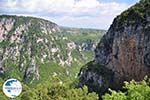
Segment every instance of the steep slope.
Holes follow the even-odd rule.
[[[91,90],[92,91],[96,91],[100,93],[98,94],[102,94],[109,87],[117,89],[121,86],[123,81],[126,81],[134,79],[137,81],[142,80],[146,74],[147,75],[150,76],[150,34],[150,1],[148,0],[141,0],[141,1],[122,13],[121,15],[117,16],[114,20],[107,33],[106,33],[98,44],[95,51],[95,57],[94,61],[91,62],[84,66],[81,70],[79,74],[80,81],[79,86],[88,85]],[[95,88],[98,87],[100,88]]]
[[[49,49],[52,45],[52,41],[48,41],[48,40],[52,40],[54,38],[50,35],[47,38],[47,34],[50,34],[57,32],[59,29],[57,25],[51,22],[49,22],[45,20],[40,19],[23,17],[9,16],[1,16],[0,19],[0,52],[1,50],[0,54],[1,60],[0,59],[1,75],[2,73],[6,73],[7,74],[3,74],[8,77],[13,77],[13,75],[11,76],[9,76],[9,73],[16,74],[18,73],[14,71],[16,70],[20,71],[24,73],[22,77],[24,77],[24,79],[28,78],[35,79],[39,79],[38,64],[38,60],[42,60],[40,61],[43,62],[43,60],[48,61],[50,58],[51,60],[51,54],[49,53],[50,49]]]
[[[49,21],[37,18],[30,17],[16,16],[11,16],[4,15],[0,16],[0,76],[4,79],[11,78],[15,78],[28,82],[28,81],[32,82],[34,80],[46,80],[53,75],[60,75],[61,77],[66,75],[70,77],[75,77],[80,68],[84,63],[89,61],[94,56],[92,51],[93,51],[99,38],[102,36],[105,31],[96,30],[88,29],[84,29],[66,28],[60,27],[54,23],[53,23]]]

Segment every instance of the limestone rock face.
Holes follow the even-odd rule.
[[[49,39],[50,39],[50,35],[48,35],[56,32],[59,31],[58,25],[55,25],[57,24],[45,20],[34,18],[22,17],[12,16],[2,15],[4,16],[0,16],[0,76],[4,75],[8,77],[13,77],[15,76],[10,76],[6,74],[12,71],[12,74],[16,74],[21,73],[20,77],[21,76],[28,80],[28,79],[35,80],[39,79],[39,75],[37,59],[38,61],[42,58],[44,59],[45,63],[48,59],[50,59],[50,55],[49,54],[49,58],[46,59],[43,58],[44,53],[48,53],[45,55],[48,55],[49,51],[49,45],[51,41],[44,42]],[[21,71],[17,73],[17,70]],[[49,38],[44,38],[47,36]],[[43,51],[43,52],[40,51],[44,50]]]
[[[105,34],[97,46],[95,52],[95,57],[94,61],[96,64],[100,64],[104,66],[108,69],[112,71],[113,74],[111,83],[108,84],[108,87],[116,88],[120,85],[121,85],[123,81],[128,81],[132,79],[134,79],[138,81],[143,79],[146,75],[150,76],[150,1],[148,0],[141,0],[141,1],[124,12],[120,15],[115,18],[107,33]],[[80,79],[85,78],[81,73],[86,69],[82,69],[79,75]],[[104,77],[102,78],[105,79],[105,77],[101,74],[99,75]],[[113,86],[111,84],[117,84]],[[93,83],[95,82],[94,80]]]

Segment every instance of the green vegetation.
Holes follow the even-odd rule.
[[[116,18],[115,17],[115,21],[118,22],[113,24],[118,25],[114,27],[119,29],[117,30],[122,30],[123,28],[123,26],[133,25],[134,26],[139,25],[144,26],[147,22],[147,14],[148,16],[150,12],[149,8],[150,10],[150,0],[140,0],[140,2],[135,4],[135,5],[131,7],[125,11],[120,15]]]
[[[37,87],[32,88],[27,86],[28,85],[23,84],[23,90],[20,96],[15,99],[16,100],[98,100],[98,96],[97,94],[93,92],[89,93],[88,90],[89,89],[85,86],[82,88],[75,88],[70,82],[69,80],[67,83],[63,83],[58,77],[54,77],[50,79],[41,84],[41,83],[36,86]],[[0,99],[4,100],[8,100],[8,99],[1,91],[0,93]],[[0,83],[4,81],[0,80]],[[0,86],[2,86],[1,83]]]
[[[103,100],[150,100],[150,80],[144,80],[140,82],[137,82],[133,80],[129,82],[125,82],[125,86],[123,87],[125,90],[125,92],[112,90],[110,88],[110,94],[108,94],[108,93],[103,96],[102,95]]]
[[[77,43],[81,43],[87,41],[99,42],[99,40],[103,35],[106,31],[104,30],[93,29],[89,29],[75,28],[70,28],[62,27],[61,29],[61,33],[64,33],[62,35],[65,37],[67,37],[71,40]],[[99,34],[100,33],[102,34]]]
[[[69,80],[67,80],[64,82],[56,76],[53,76],[55,77],[49,79],[43,83],[39,83],[36,87],[28,87],[27,85],[23,84],[23,90],[20,96],[15,99],[16,100],[99,100],[98,94],[97,94],[94,92],[88,92],[88,88],[85,86],[81,88],[75,88],[74,84]],[[122,91],[117,91],[109,89],[110,93],[107,93],[104,95],[102,97],[103,100],[150,100],[150,80],[146,79],[145,80],[138,82],[137,82],[133,80],[129,82],[125,82],[125,86],[123,86],[124,90]],[[2,89],[2,88],[0,88],[1,89],[0,96],[1,99],[4,100],[10,100],[3,94]],[[1,87],[2,87],[2,83],[4,82],[0,77],[0,87]]]

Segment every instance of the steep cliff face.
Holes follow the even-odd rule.
[[[97,44],[98,40],[105,31],[87,29],[83,29],[69,28],[60,27],[56,24],[46,20],[37,18],[30,17],[16,16],[1,15],[0,18],[0,77],[3,77],[4,79],[11,78],[16,78],[18,79],[32,82],[34,80],[47,80],[47,78],[52,76],[56,74],[61,76],[66,75],[70,77],[74,77],[78,76],[76,75],[80,67],[84,63],[89,61],[94,55],[93,56],[93,51]]]
[[[16,68],[16,70],[18,69],[25,74],[23,74],[24,79],[26,79],[30,78],[34,80],[39,78],[38,65],[37,61],[39,58],[44,59],[50,59],[49,48],[51,43],[52,42],[48,41],[48,38],[53,38],[51,37],[45,38],[45,37],[49,35],[46,34],[51,34],[57,32],[59,29],[57,25],[51,22],[44,20],[40,19],[23,17],[9,16],[1,16],[0,19],[0,65],[1,73],[9,73],[11,70]],[[13,66],[18,66],[17,68]]]
[[[97,64],[101,64],[101,65],[105,66],[105,69],[109,69],[113,73],[112,75],[108,74],[107,76],[111,77],[113,79],[106,79],[104,75],[101,73],[95,72],[100,75],[97,77],[101,77],[109,83],[106,87],[118,88],[123,81],[128,80],[134,79],[138,81],[143,79],[145,75],[150,75],[150,1],[148,0],[141,0],[140,2],[130,8],[114,19],[113,23],[108,31],[103,37],[100,42],[97,46],[95,52],[95,58],[93,62]],[[88,65],[88,67],[81,69],[81,71],[79,75],[80,79],[80,83],[81,87],[84,83],[83,82],[83,78],[84,80],[91,79],[93,79],[97,76],[93,76],[89,79],[89,75],[86,76],[84,75],[90,72],[88,71],[85,72],[85,70],[90,68],[90,66],[94,66],[94,64],[90,64],[92,65]],[[97,85],[98,86],[100,86],[106,83],[101,80],[102,83]],[[98,83],[96,79],[91,82],[95,83]],[[96,86],[96,85],[92,85],[92,87]],[[88,85],[90,88],[91,83],[90,85]],[[112,83],[109,82],[111,81]]]

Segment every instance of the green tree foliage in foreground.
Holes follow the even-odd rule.
[[[150,100],[150,80],[144,80],[140,82],[136,82],[133,80],[129,82],[125,82],[125,86],[123,88],[128,91],[124,92],[118,91],[119,92],[110,89],[109,92],[110,90],[111,94],[106,93],[103,97],[102,95],[103,100]]]
[[[67,82],[66,84],[64,83],[60,80],[58,80],[60,79],[56,77],[50,82],[54,82],[53,83],[47,86],[46,86],[42,84],[38,85],[38,87],[39,87],[37,91],[38,99],[35,96],[36,100],[39,100],[37,99],[42,100],[98,100],[98,96],[97,94],[93,92],[94,93],[88,93],[88,89],[85,85],[83,88],[75,88],[69,84]]]
[[[88,89],[85,85],[83,88],[75,88],[74,85],[70,84],[72,83],[68,81],[67,83],[62,82],[58,77],[53,77],[53,78],[44,83],[39,84],[35,87],[34,88],[32,87],[26,86],[28,85],[23,84],[23,90],[20,96],[15,98],[15,99],[12,100],[98,100],[98,94],[94,93],[95,92],[90,93],[89,94]],[[2,91],[1,90],[0,96],[0,100],[9,100],[9,98],[8,98],[4,95]],[[0,81],[2,82],[1,79]]]
[[[83,88],[75,88],[74,85],[70,84],[73,82],[66,81],[68,82],[63,82],[57,77],[53,77],[53,78],[44,83],[39,84],[35,87],[30,87],[24,84],[23,85],[23,90],[20,96],[14,99],[15,100],[97,100],[99,99],[97,94],[94,92],[90,93],[89,94],[88,89],[85,85]],[[150,100],[150,80],[147,79],[140,82],[135,82],[134,80],[129,82],[125,82],[125,86],[123,87],[125,92],[120,91],[116,91],[109,89],[110,93],[107,93],[103,96],[102,97],[103,100]],[[9,100],[3,93],[1,89],[0,96],[0,100]],[[1,83],[4,83],[2,82],[4,81],[0,80]],[[3,85],[1,84],[0,84],[1,87]]]

